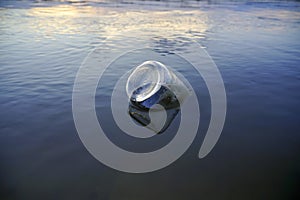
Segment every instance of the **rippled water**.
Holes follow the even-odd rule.
[[[0,6],[0,143],[0,193],[3,199],[258,199],[288,199],[296,195],[296,189],[299,185],[300,121],[300,4],[296,2],[279,2],[267,3],[249,2],[237,3],[233,2],[211,3],[191,1],[185,2],[128,1],[124,2],[69,1],[65,2],[51,1],[1,1]],[[200,101],[201,119],[198,135],[189,150],[177,161],[167,168],[149,174],[135,175],[118,172],[103,165],[93,158],[84,147],[77,134],[72,117],[72,91],[76,73],[87,54],[96,47],[107,46],[111,52],[124,46],[137,44],[142,41],[147,41],[153,44],[156,54],[150,56],[167,60],[188,78],[196,91]],[[215,61],[223,77],[227,93],[228,109],[225,126],[219,141],[211,153],[204,159],[198,159],[197,154],[208,126],[210,114],[209,95],[203,80],[199,81],[195,71],[163,49],[167,47],[188,51],[188,43],[192,39],[198,41],[207,51]],[[113,82],[116,78],[114,72],[108,70],[107,78],[103,83],[103,92],[97,92],[96,103],[98,117],[105,116],[103,123],[107,130],[112,130],[111,140],[119,144],[149,148],[153,147],[136,140],[132,142],[114,134],[115,127],[111,125],[110,102],[105,100],[109,97]],[[122,64],[128,65],[135,62],[135,55],[127,58],[122,58],[116,64],[122,71]],[[170,139],[171,135],[162,134],[161,139],[154,145],[156,149]],[[145,59],[151,55],[145,53]]]

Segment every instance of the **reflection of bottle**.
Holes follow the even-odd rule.
[[[179,111],[180,106],[179,102],[183,102],[185,97],[190,94],[190,90],[188,88],[186,84],[184,84],[172,70],[161,63],[156,61],[147,61],[136,67],[130,75],[127,81],[126,87],[126,91],[129,98],[130,98],[129,113],[132,118],[141,125],[146,126],[156,132],[159,133],[163,132],[170,124]],[[148,113],[149,109],[157,104],[161,105],[167,112],[167,118],[165,124],[161,130],[156,130],[146,125],[150,124],[151,120]]]
[[[153,124],[153,123],[150,118],[148,110],[141,109],[138,107],[137,107],[130,103],[129,105],[128,112],[129,114],[136,123],[142,126],[144,126],[150,129],[156,133],[158,134],[162,133],[169,127],[171,123],[178,113],[179,111],[179,107],[176,107],[169,109],[166,110],[167,117],[165,123],[164,121],[164,125],[160,127],[160,125]],[[157,112],[162,112],[160,111],[154,111]],[[152,124],[149,123],[152,122]]]

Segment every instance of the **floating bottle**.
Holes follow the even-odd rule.
[[[128,96],[130,100],[129,107],[129,115],[137,122],[141,125],[151,129],[157,133],[161,133],[167,129],[177,114],[180,108],[180,103],[182,103],[186,97],[190,94],[190,90],[188,86],[180,79],[178,75],[168,67],[161,63],[156,61],[146,61],[140,65],[135,68],[129,76],[126,85],[126,91]],[[167,114],[167,118],[165,124],[162,129],[156,131],[155,124],[153,124],[149,127],[151,120],[148,111],[151,109],[159,112],[163,108]],[[156,108],[154,105],[158,104],[162,105]]]

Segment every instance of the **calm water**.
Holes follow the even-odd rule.
[[[0,191],[1,199],[292,199],[295,195],[300,183],[300,51],[300,2],[247,3],[163,2],[128,1],[124,3],[95,2],[17,1],[0,1],[0,8],[0,182]],[[155,47],[152,53],[138,54],[145,59],[159,58],[172,65],[187,77],[197,93],[200,102],[201,116],[200,129],[194,142],[187,152],[173,164],[159,171],[147,174],[128,174],[116,171],[103,165],[91,156],[80,141],[75,128],[72,115],[72,92],[75,76],[82,62],[91,50],[102,45],[108,46],[111,51],[131,45],[137,44],[142,41],[148,41]],[[193,69],[166,52],[161,47],[182,47],[182,51],[188,51],[188,42],[192,39],[197,40],[207,51],[215,61],[222,75],[227,92],[228,110],[224,129],[219,141],[211,153],[202,160],[196,157],[209,123],[210,111],[209,95],[203,80],[199,80]],[[109,98],[113,84],[120,72],[106,71],[106,80],[102,80],[102,92],[97,90],[96,101],[96,109],[105,129],[111,132],[110,139],[116,143],[130,149],[134,145],[142,150],[160,147],[172,138],[172,130],[163,134],[150,144],[137,140],[132,142],[125,137],[116,135],[117,129],[112,123]],[[137,59],[134,54],[120,59],[114,64],[122,70],[122,66],[134,64]],[[174,129],[179,120],[174,119]]]

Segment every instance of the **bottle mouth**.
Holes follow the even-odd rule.
[[[131,101],[140,102],[141,102],[149,98],[157,92],[161,88],[161,84],[164,80],[164,74],[163,72],[165,67],[162,63],[155,61],[147,61],[136,67],[136,68],[131,74],[128,78],[128,80],[126,86],[126,90],[127,94]]]
[[[141,102],[149,98],[155,94],[160,88],[162,86],[156,83],[148,83],[138,88],[133,91],[131,96],[130,99],[131,101],[140,102]]]

